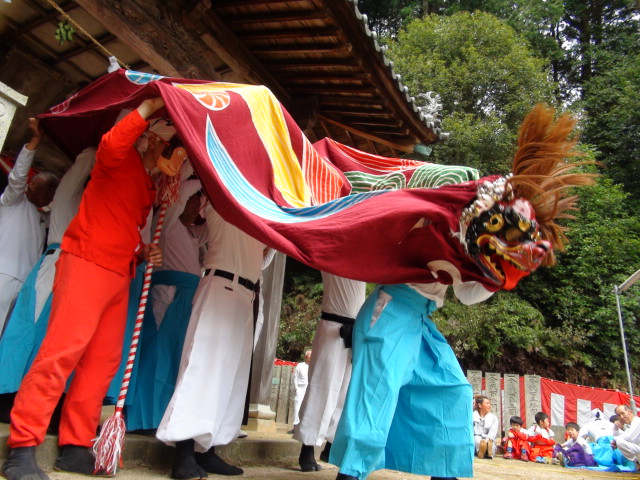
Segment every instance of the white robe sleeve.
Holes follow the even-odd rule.
[[[494,293],[483,287],[480,283],[471,281],[453,285],[453,289],[456,296],[463,304],[470,305],[484,301],[493,295]]]
[[[11,171],[8,176],[8,184],[0,197],[0,206],[10,206],[14,204],[26,190],[28,179],[29,170],[31,166],[36,150],[28,150],[25,145],[20,152]]]

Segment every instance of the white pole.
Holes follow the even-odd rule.
[[[620,290],[618,286],[614,286],[614,293],[615,291],[621,337],[624,355],[624,359],[625,367],[628,379],[628,383],[630,398],[630,404],[635,417],[637,414],[637,409],[633,391],[633,385],[628,357],[628,356],[624,331],[623,318],[619,296]],[[633,276],[640,276],[640,270]],[[629,288],[630,284],[625,287]]]

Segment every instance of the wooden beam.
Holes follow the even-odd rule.
[[[414,143],[406,144],[397,143],[391,142],[375,135],[359,130],[326,117],[318,115],[320,120],[332,124],[366,139],[370,139],[385,146],[404,152],[409,153],[413,152]]]
[[[211,9],[200,3],[194,11],[198,14],[189,16],[191,22],[203,32],[202,39],[209,48],[217,53],[220,58],[236,72],[245,77],[248,83],[266,85],[283,104],[287,105],[291,99],[290,95],[271,74],[265,67],[234,34],[223,20]]]
[[[26,32],[21,35],[21,39],[24,39],[29,42],[42,52],[52,59],[57,59],[58,53],[30,32]],[[87,73],[70,60],[64,62],[74,71],[85,80],[90,81],[94,80]],[[38,58],[39,61],[53,69],[58,73],[63,73],[56,69],[54,63],[50,60],[37,57],[33,50],[26,48],[26,50]],[[12,30],[20,28],[21,27],[8,17],[4,19],[7,24]]]
[[[369,77],[364,73],[357,72],[349,73],[339,73],[315,71],[307,71],[303,72],[281,72],[279,76],[283,82],[290,82],[294,83],[303,82],[324,82],[331,81],[335,82],[342,81],[357,81],[364,82],[369,81]]]
[[[355,117],[362,116],[366,117],[371,116],[381,118],[393,118],[393,115],[388,111],[377,108],[367,108],[355,107],[337,106],[328,105],[323,107],[323,111],[327,113],[342,115],[347,116],[353,116]]]
[[[309,28],[279,28],[263,29],[255,31],[243,31],[238,36],[243,40],[249,41],[281,39],[294,39],[311,38],[315,39],[322,38],[332,38],[339,35],[340,29],[333,27],[311,27]]]
[[[297,69],[306,68],[315,70],[318,69],[331,69],[349,72],[358,67],[360,63],[359,59],[354,58],[338,59],[329,59],[325,58],[319,59],[284,59],[272,59],[269,61],[269,65],[278,70],[291,69]]]
[[[216,7],[223,7],[221,8],[230,7],[241,7],[263,5],[269,2],[264,0],[215,0],[216,4]],[[294,3],[296,2],[305,3],[309,0],[287,0],[287,3]]]
[[[260,55],[276,55],[280,54],[295,55],[306,55],[310,54],[321,55],[349,56],[352,46],[343,44],[337,45],[317,44],[305,44],[299,43],[295,45],[290,44],[255,46],[251,47],[251,51],[255,54]]]
[[[280,12],[263,13],[243,15],[239,12],[229,16],[233,17],[226,20],[227,24],[237,26],[256,24],[266,24],[275,23],[277,24],[289,22],[305,22],[330,19],[330,14],[325,10],[288,10]],[[213,8],[217,8],[217,5],[213,5]]]
[[[377,51],[372,38],[367,35],[363,29],[362,21],[355,16],[353,3],[342,0],[324,0],[326,8],[330,10],[336,19],[340,19],[339,23],[344,31],[345,40],[353,44],[355,56],[363,60],[365,69],[373,74],[375,84],[379,86],[379,94],[387,100],[389,107],[398,118],[402,119],[410,129],[417,142],[430,143],[437,140],[437,136],[426,125],[408,102],[404,91],[399,90],[397,82],[391,75],[389,68],[384,62],[382,53]]]
[[[53,10],[50,12],[39,16],[33,20],[27,23],[22,25],[11,34],[13,36],[29,32],[39,26],[52,20],[56,20],[59,15],[59,11]],[[65,12],[69,12],[79,7],[75,2],[65,2],[64,4],[58,6]],[[6,34],[0,37],[0,42],[3,43],[8,40]],[[38,13],[42,13],[38,7]]]
[[[64,53],[59,55],[54,63],[62,62],[90,50],[95,50],[96,46],[92,43],[86,43],[82,46],[74,49],[69,50]],[[112,33],[107,33],[101,36],[96,39],[99,43],[105,46],[112,41],[118,39]],[[107,65],[106,61],[104,65]]]
[[[179,77],[209,79],[216,80],[218,77],[213,66],[214,58],[182,23],[179,13],[171,10],[171,5],[160,1],[156,3],[146,2],[143,6],[137,1],[130,0],[124,3],[118,0],[75,0],[108,30],[115,35],[162,75]]]
[[[373,127],[377,127],[392,128],[394,129],[403,127],[403,123],[396,119],[387,120],[381,119],[376,119],[371,117],[359,118],[350,118],[345,115],[341,120],[354,125],[361,125]]]
[[[341,93],[369,95],[378,92],[373,86],[359,85],[347,85],[331,84],[321,85],[297,84],[295,85],[290,85],[288,90],[305,93],[321,95],[324,94],[337,94]]]
[[[34,0],[24,0],[30,7],[42,15],[46,17],[46,22],[57,28],[60,19],[60,15],[56,9],[52,11],[47,10]],[[76,32],[74,38],[76,42],[81,44],[82,47],[89,47],[84,51],[88,51],[94,56],[104,62],[107,56],[96,50],[95,46],[88,37],[86,40],[81,32]]]

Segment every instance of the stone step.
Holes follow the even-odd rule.
[[[216,447],[216,453],[232,464],[260,464],[266,460],[270,461],[297,460],[300,450],[300,443],[292,439],[291,435],[286,433],[292,426],[284,424],[277,424],[276,432],[258,432],[248,431],[248,437],[235,440],[228,445]],[[122,458],[124,464],[127,468],[143,465],[158,468],[170,468],[174,457],[174,449],[164,444],[151,435],[127,434],[125,438],[125,447]],[[52,469],[58,454],[57,436],[47,435],[44,442],[37,450],[38,463],[45,469]],[[9,429],[7,424],[0,424],[0,461],[4,461],[9,450],[6,445]],[[321,450],[319,447],[316,452],[318,457]]]

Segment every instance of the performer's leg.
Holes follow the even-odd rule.
[[[42,443],[52,413],[64,389],[68,378],[82,356],[95,331],[102,312],[102,307],[110,302],[111,292],[107,290],[112,282],[112,277],[108,275],[108,282],[104,277],[106,272],[112,275],[117,275],[71,254],[63,253],[59,259],[54,287],[55,292],[50,323],[47,334],[30,370],[25,377],[17,396],[11,416],[12,420],[8,443],[11,448],[37,445]]]
[[[313,445],[320,446],[326,437],[334,411],[339,400],[342,385],[346,369],[350,370],[350,349],[346,349],[339,333],[341,323],[324,320],[320,320],[317,327],[312,346],[313,354],[310,361],[309,370],[309,382],[300,411],[300,422],[292,437],[305,445]]]
[[[113,295],[109,303],[104,309],[94,334],[78,364],[63,406],[59,435],[59,445],[67,445],[92,446],[101,414],[102,402],[111,381],[117,371],[122,359],[122,346],[127,314],[127,308],[129,292],[128,279],[114,273],[112,288]]]
[[[395,416],[389,434],[386,452],[386,467],[416,474],[443,477],[473,477],[473,462],[474,446],[472,430],[472,388],[466,379],[452,350],[431,320],[425,316],[423,326],[419,360],[410,383],[401,389]]]
[[[0,336],[1,336],[5,322],[14,304],[16,298],[22,286],[23,282],[9,275],[3,274],[0,273]]]
[[[174,393],[158,429],[157,436],[162,442],[171,443],[182,440],[194,439],[198,450],[206,452],[211,446],[228,443],[236,437],[241,420],[248,376],[248,360],[251,354],[253,322],[251,301],[254,294],[245,288],[220,277],[209,276],[202,279],[194,300],[194,305],[183,349],[179,375]],[[242,385],[240,399],[230,413],[234,385]]]
[[[344,409],[330,454],[330,462],[340,467],[340,473],[363,480],[375,469],[384,468],[384,452],[388,434],[395,411],[400,388],[409,381],[420,350],[422,324],[421,315],[416,315],[414,307],[403,300],[405,286],[386,286],[375,291],[365,302],[356,320],[353,338],[353,371]]]
[[[51,294],[56,270],[55,265],[61,252],[61,249],[56,249],[53,253],[46,255],[43,259],[38,272],[35,284],[35,290],[36,294],[35,301],[35,307],[34,318],[37,321],[47,300]]]

